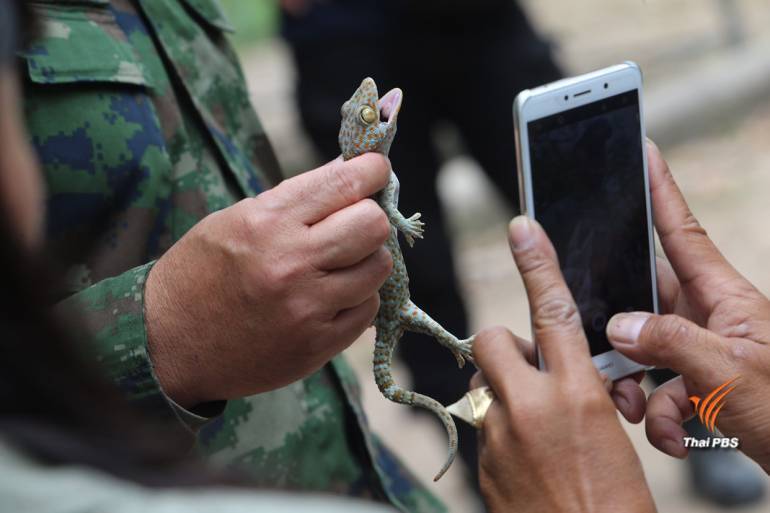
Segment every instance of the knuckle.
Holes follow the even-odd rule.
[[[554,294],[548,294],[540,300],[537,305],[533,305],[533,324],[536,330],[550,329],[556,327],[580,328],[581,324],[580,315],[573,299]]]
[[[506,338],[512,336],[510,332],[507,328],[500,326],[492,326],[494,327],[485,328],[478,332],[475,339],[474,338],[473,349],[474,355],[486,352]]]
[[[376,217],[375,226],[373,232],[376,238],[379,243],[384,244],[390,235],[391,231],[391,226],[386,214],[379,206],[377,206],[378,210]]]
[[[728,346],[728,353],[731,360],[742,366],[748,364],[753,364],[759,362],[764,366],[766,365],[762,358],[758,358],[755,350],[756,344],[747,344],[742,340],[734,340]]]
[[[689,208],[688,208],[681,226],[680,227],[681,231],[689,237],[701,238],[702,237],[708,237],[707,231],[702,226]]]
[[[249,231],[247,235],[259,234],[262,238],[267,234],[275,233],[276,227],[284,224],[285,219],[286,205],[285,201],[280,194],[273,194],[268,191],[255,198],[249,198],[242,200],[237,205],[242,214],[243,226]]]
[[[687,332],[689,335],[687,338],[690,344],[697,348],[705,348],[711,345],[711,338],[712,333],[710,331],[703,329],[688,330]],[[686,343],[680,340],[678,343]],[[723,357],[727,355],[722,354]]]
[[[281,296],[285,289],[285,281],[282,276],[282,272],[276,268],[278,266],[269,266],[271,267],[261,272],[255,268],[254,273],[258,275],[257,278],[262,278],[262,282],[263,292],[270,296]]]
[[[511,333],[508,330],[502,326],[491,326],[493,327],[483,329],[477,333],[474,342],[474,346],[483,347],[497,344]]]
[[[381,246],[375,254],[375,262],[379,273],[382,278],[387,277],[392,272],[393,266],[393,260],[391,255],[389,251]]]
[[[384,214],[384,212],[380,206],[371,198],[365,198],[360,201],[360,207],[362,210],[362,214],[368,221],[372,222],[380,218],[380,214]]]
[[[287,195],[283,193],[287,187],[287,183],[282,183],[269,190],[262,193],[255,197],[242,200],[242,203],[248,204],[250,209],[261,211],[267,213],[272,213],[277,214],[287,209]]]
[[[275,294],[281,295],[289,290],[301,279],[304,274],[304,266],[292,259],[287,258],[275,262],[263,271],[267,289]]]
[[[589,415],[593,415],[605,411],[608,407],[612,407],[610,397],[606,391],[600,386],[592,386],[574,395],[575,395],[577,399],[576,403],[581,412]]]
[[[367,233],[380,243],[384,243],[390,233],[390,223],[383,209],[373,199],[367,198],[360,201],[362,210],[361,216],[364,220],[363,224]]]
[[[248,229],[257,224],[261,217],[259,214],[263,209],[262,204],[262,200],[257,198],[246,198],[241,200],[229,207],[215,212],[203,219],[212,219],[218,216],[222,216],[231,222],[231,226],[238,228],[243,228]]]
[[[544,272],[549,272],[553,264],[552,260],[536,245],[525,249],[515,250],[517,265],[521,274],[526,280],[529,276],[538,275]]]
[[[378,294],[376,293],[367,298],[358,308],[360,308],[362,312],[361,317],[360,331],[364,330],[373,324],[380,307],[380,299]]]
[[[510,331],[506,328],[502,326],[493,326],[484,329],[479,332],[478,337],[483,338],[490,340],[497,340],[512,336],[511,335]]]
[[[360,182],[355,167],[337,163],[335,163],[327,169],[326,179],[330,189],[340,194],[344,201],[349,204],[354,203],[360,199]]]
[[[286,305],[287,315],[291,321],[292,325],[299,326],[307,326],[316,322],[323,317],[323,310],[318,301],[315,301],[310,297],[306,295],[295,295],[286,299]]]
[[[641,343],[645,344],[648,350],[654,354],[665,356],[676,341],[677,344],[688,342],[691,337],[689,326],[676,315],[665,315],[655,319],[653,323],[648,322],[642,329]]]
[[[664,185],[671,187],[676,187],[676,183],[672,172],[670,167],[665,159],[658,149],[655,147],[657,151],[654,152],[654,163],[655,167],[659,168],[661,172],[664,179]]]

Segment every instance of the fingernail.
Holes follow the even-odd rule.
[[[609,340],[613,345],[619,345],[629,347],[633,347],[636,343],[642,328],[651,315],[651,314],[643,312],[634,312],[627,314],[618,314],[612,317],[607,326],[606,332]]]
[[[521,215],[514,218],[509,225],[509,231],[510,243],[513,250],[518,251],[531,247],[534,241],[534,232],[531,220],[527,216]]]

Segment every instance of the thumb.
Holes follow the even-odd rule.
[[[616,350],[631,359],[643,364],[671,369],[696,383],[709,383],[720,377],[730,359],[728,346],[722,337],[688,320],[676,315],[655,315],[643,312],[614,315],[607,326],[607,335],[610,342]]]

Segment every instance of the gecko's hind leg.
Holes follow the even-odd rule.
[[[462,368],[467,360],[473,361],[472,354],[472,346],[475,336],[465,339],[459,339],[450,333],[411,301],[410,301],[401,309],[401,319],[403,327],[409,331],[425,334],[433,337],[442,345],[451,351],[457,360],[458,366]]]

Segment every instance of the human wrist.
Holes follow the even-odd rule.
[[[484,493],[484,502],[489,513],[539,513],[543,511],[548,511],[552,513],[575,513],[579,512],[602,513],[613,513],[620,511],[627,513],[656,513],[657,509],[646,485],[636,490],[616,490],[611,493],[611,497],[607,497],[585,503],[578,500],[566,504],[563,497],[539,501],[535,500],[529,501],[526,507],[518,508],[507,501],[493,498]]]
[[[184,351],[178,342],[180,333],[179,326],[183,324],[176,319],[173,296],[164,279],[165,271],[165,263],[162,257],[150,271],[145,286],[145,323],[148,351],[155,375],[164,393],[177,404],[183,408],[190,409],[201,403],[207,401],[197,392],[196,381],[191,376],[185,364]]]

